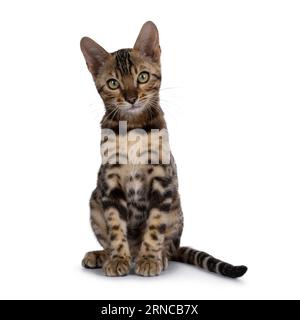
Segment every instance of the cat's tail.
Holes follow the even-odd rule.
[[[193,249],[189,247],[181,247],[177,249],[177,253],[173,256],[172,260],[198,266],[208,271],[223,275],[224,276],[232,278],[237,278],[242,276],[247,272],[247,267],[242,265],[240,266],[234,266],[230,264],[217,259],[210,255],[204,252]]]

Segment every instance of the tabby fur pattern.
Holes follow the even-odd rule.
[[[123,276],[128,274],[133,266],[135,274],[143,276],[156,276],[166,269],[170,260],[178,261],[195,265],[205,269],[234,279],[241,276],[248,270],[245,266],[234,266],[215,258],[209,254],[186,247],[180,247],[180,240],[183,229],[183,215],[180,202],[176,165],[171,152],[167,161],[163,161],[163,153],[169,150],[169,139],[152,139],[167,128],[159,98],[159,93],[161,82],[160,50],[158,30],[150,20],[143,25],[133,49],[122,49],[110,54],[90,38],[84,37],[81,41],[81,49],[100,95],[105,105],[105,114],[101,122],[102,132],[108,129],[116,138],[116,147],[108,143],[108,137],[104,135],[101,144],[102,158],[107,158],[102,163],[98,175],[97,185],[90,198],[90,216],[92,229],[103,250],[87,252],[82,263],[85,268],[103,268],[106,276]],[[139,155],[144,155],[144,162],[128,161],[128,156],[120,146],[125,144],[128,150],[134,144],[135,138],[139,140]],[[126,122],[126,130],[120,131],[120,122]],[[152,161],[152,154],[156,155],[156,161]]]

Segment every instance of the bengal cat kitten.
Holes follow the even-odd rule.
[[[88,37],[82,38],[80,45],[89,70],[92,75],[98,91],[105,105],[105,114],[101,122],[102,134],[101,148],[102,162],[98,175],[97,185],[90,198],[90,216],[92,229],[103,250],[88,252],[81,263],[87,268],[103,268],[106,276],[123,276],[129,273],[133,264],[136,274],[143,276],[156,276],[166,269],[170,260],[193,264],[212,272],[233,278],[241,277],[248,269],[244,266],[234,266],[215,258],[209,254],[186,247],[180,247],[180,240],[183,228],[183,217],[178,190],[176,167],[172,154],[168,154],[169,146],[164,115],[159,102],[159,93],[161,82],[160,50],[158,30],[153,22],[145,22],[132,49],[122,49],[110,54]],[[135,140],[139,140],[138,152],[131,151],[131,157],[128,150],[135,145]],[[116,138],[111,140],[109,136]],[[165,136],[161,134],[164,130]]]

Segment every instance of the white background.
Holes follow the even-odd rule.
[[[300,298],[299,218],[300,210],[300,57],[300,5],[298,1],[99,1],[12,1],[0,2],[0,135],[1,139],[0,196],[0,298],[7,298],[160,299],[223,299]],[[103,108],[79,48],[80,37],[89,35],[110,51],[132,46],[143,23],[152,19],[159,27],[162,50],[163,82],[162,101],[170,132],[171,144],[178,166],[183,207],[185,214],[185,227],[182,244],[201,249],[235,264],[245,264],[250,268],[245,277],[237,281],[210,274],[191,266],[173,263],[159,278],[143,278],[132,275],[122,278],[105,278],[100,271],[83,271],[80,264],[84,252],[99,248],[89,226],[88,200],[96,182],[96,174],[100,163],[99,146],[100,133],[99,124]]]

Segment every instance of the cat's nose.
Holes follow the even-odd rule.
[[[136,102],[137,98],[136,96],[129,96],[131,97],[126,97],[126,101],[130,103],[130,104],[134,104]]]

